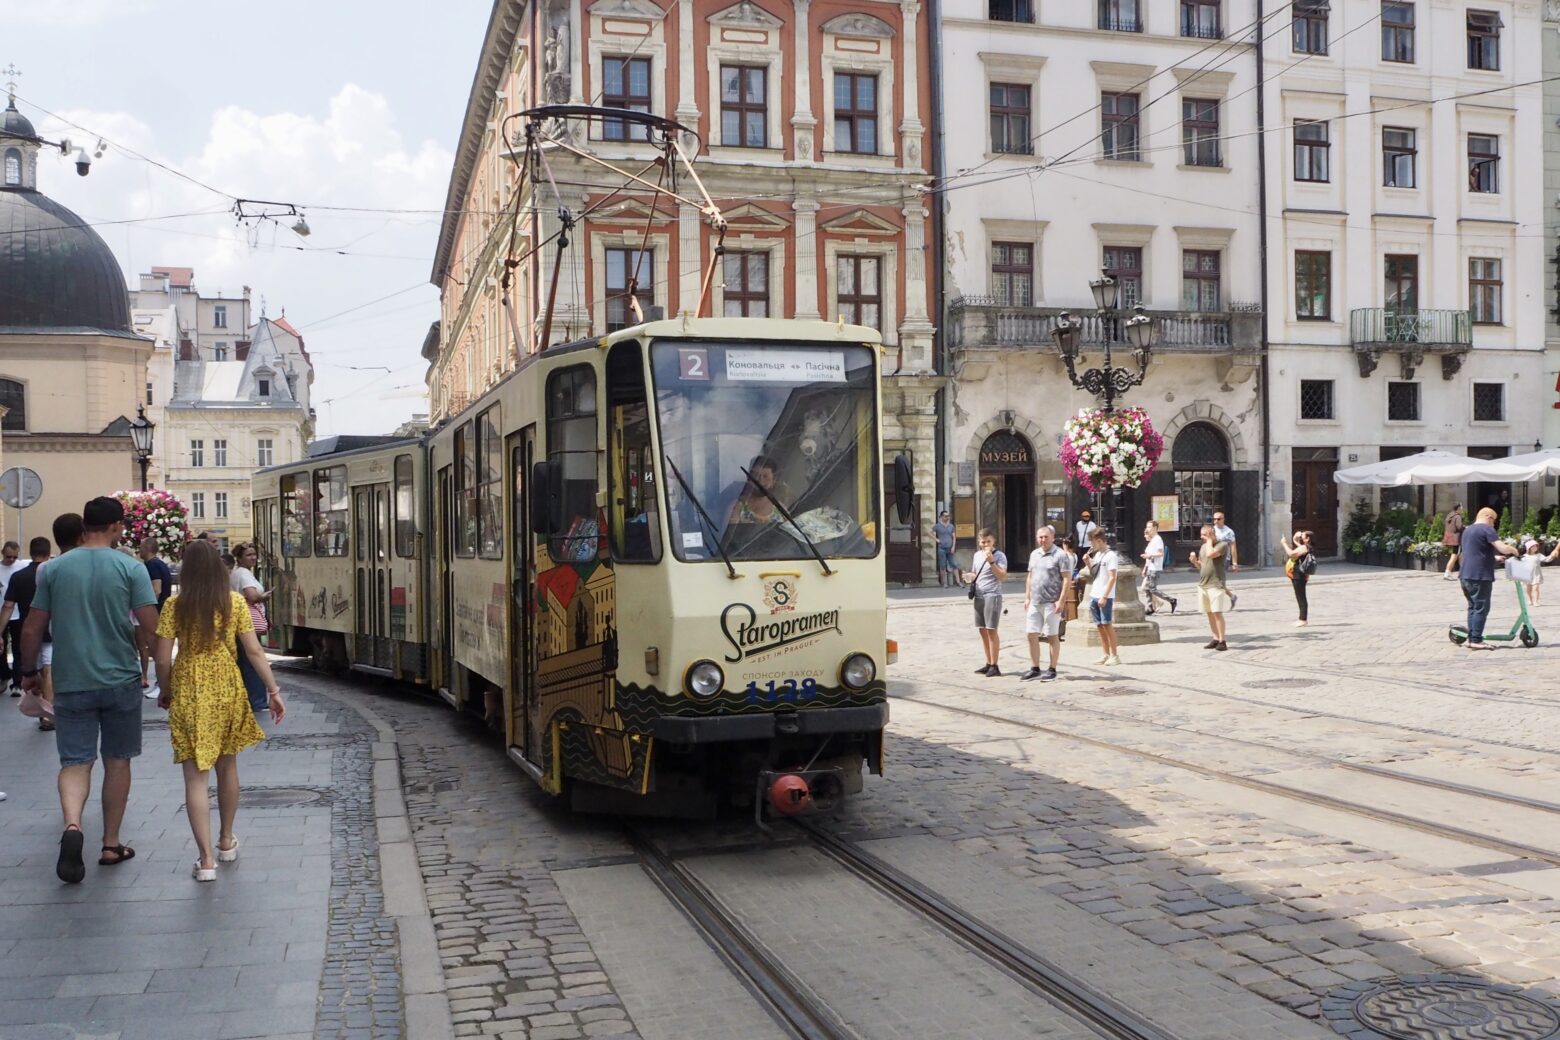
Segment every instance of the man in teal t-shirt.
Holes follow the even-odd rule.
[[[82,813],[92,784],[92,768],[101,746],[104,768],[103,799],[104,835],[99,865],[112,866],[134,857],[134,851],[120,843],[119,834],[131,781],[130,760],[141,752],[141,687],[136,625],[149,637],[157,623],[156,600],[145,565],[115,548],[122,537],[124,512],[118,500],[99,496],[83,507],[84,538],[78,547],[52,561],[40,571],[36,595],[21,634],[20,672],[24,688],[35,691],[39,683],[37,658],[44,631],[51,631],[55,652],[53,667],[57,747],[61,763],[59,787],[65,830],[61,840],[56,876],[70,884],[84,879]]]

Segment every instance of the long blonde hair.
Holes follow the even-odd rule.
[[[214,544],[197,539],[185,547],[179,582],[179,593],[175,605],[175,629],[181,651],[200,652],[221,644],[220,634],[227,629],[232,614],[232,595],[227,571]]]

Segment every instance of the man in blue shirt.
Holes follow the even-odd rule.
[[[119,500],[101,496],[86,503],[82,513],[84,533],[80,546],[50,562],[40,573],[36,595],[23,627],[19,660],[24,689],[35,692],[40,684],[38,662],[44,632],[51,632],[56,650],[53,665],[57,747],[61,763],[58,784],[64,823],[56,874],[65,883],[79,883],[84,877],[82,816],[100,746],[104,761],[103,802],[104,834],[99,865],[114,866],[134,857],[134,851],[121,843],[119,832],[131,782],[130,760],[141,752],[141,691],[136,629],[152,634],[157,622],[156,598],[144,564],[118,550],[125,515]]]
[[[1464,528],[1461,538],[1461,588],[1468,603],[1467,627],[1468,635],[1466,646],[1471,650],[1493,650],[1482,638],[1490,608],[1497,554],[1516,556],[1518,549],[1500,539],[1495,527],[1498,517],[1494,509],[1486,507],[1478,512],[1475,523]]]

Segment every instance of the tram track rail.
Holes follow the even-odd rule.
[[[1560,866],[1560,850],[1535,846],[1395,811],[1364,805],[1322,793],[1250,777],[1065,729],[917,697],[897,695],[897,699],[952,713],[1008,725],[1153,762],[1245,788],[1414,830],[1419,832],[1500,852],[1511,856]],[[1429,778],[1409,778],[1389,770],[1369,771],[1396,780],[1405,780],[1440,790],[1486,798],[1495,793]],[[1549,813],[1560,813],[1560,807],[1542,801],[1500,796],[1494,799]]]
[[[781,839],[772,849],[812,848],[917,918],[934,926],[987,964],[1008,975],[1061,1014],[1072,1018],[1103,1040],[1175,1040],[1174,1036],[1103,992],[961,908],[956,903],[840,835],[809,820],[791,820],[802,841]],[[814,1040],[861,1040],[861,1034],[832,1011],[758,939],[684,863],[684,859],[753,850],[749,847],[692,848],[669,854],[630,822],[623,822],[639,864],[672,903],[685,913],[710,945],[766,1007],[773,1018],[794,1036]]]

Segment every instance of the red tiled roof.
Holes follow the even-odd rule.
[[[168,267],[154,266],[151,273],[167,275],[172,286],[176,287],[187,288],[191,286],[193,281],[193,268],[185,267]]]
[[[285,319],[285,309],[283,309],[281,316],[276,319],[267,319],[284,331],[297,338],[300,351],[305,361],[312,365],[312,361],[307,350],[303,336]]]

